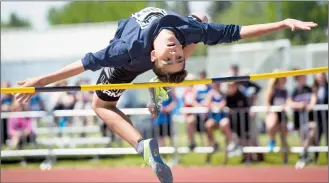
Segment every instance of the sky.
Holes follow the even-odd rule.
[[[17,14],[21,17],[28,19],[32,24],[32,26],[36,29],[44,29],[48,27],[49,25],[47,19],[47,14],[48,10],[52,7],[59,7],[64,5],[68,2],[64,1],[58,1],[52,2],[48,1],[16,1],[12,2],[6,1],[5,2],[1,2],[1,19],[2,21],[6,21],[8,20],[11,13],[13,12]],[[191,12],[205,12],[206,7],[209,3],[208,2],[200,1],[193,1],[191,2],[190,3],[190,8]]]
[[[11,13],[13,12],[24,18],[29,19],[35,29],[43,29],[48,27],[47,17],[47,13],[50,8],[53,7],[59,7],[63,5],[68,2],[60,1],[53,2],[41,1],[19,1],[11,2],[7,1],[5,2],[1,2],[1,20],[6,21],[8,20]]]

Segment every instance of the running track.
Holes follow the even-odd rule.
[[[328,167],[308,167],[301,170],[296,170],[292,167],[176,167],[173,168],[174,182],[328,182]],[[129,167],[131,168],[110,168],[88,169],[55,169],[48,171],[43,171],[35,169],[3,169],[1,172],[1,182],[33,182],[37,183],[44,182],[92,182],[158,182],[154,175],[151,172],[150,168]]]

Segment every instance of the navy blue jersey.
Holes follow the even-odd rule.
[[[240,26],[236,25],[227,25],[211,23],[202,23],[190,17],[184,17],[174,12],[156,8],[149,7],[144,9],[139,12],[135,13],[127,19],[121,20],[118,24],[118,28],[114,38],[112,39],[107,47],[95,53],[88,53],[81,59],[85,70],[97,71],[103,67],[123,67],[127,70],[137,73],[142,73],[151,69],[152,66],[150,54],[153,49],[153,42],[156,38],[161,30],[166,29],[173,31],[176,37],[183,46],[189,45],[189,44],[202,42],[207,45],[213,45],[221,43],[229,43],[241,39],[240,34]]]

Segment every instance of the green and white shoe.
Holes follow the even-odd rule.
[[[143,155],[144,164],[141,166],[143,167],[146,165],[150,166],[160,181],[162,183],[172,183],[173,181],[172,173],[170,168],[162,161],[159,151],[159,147],[157,141],[154,139],[146,139],[148,140],[144,140],[144,157]]]
[[[167,100],[169,98],[168,93],[170,90],[170,88],[164,87],[161,87],[157,88],[149,88],[150,96],[151,94],[152,104],[148,106],[153,117],[156,118],[158,117],[160,112],[161,106],[163,101]],[[160,81],[157,77],[150,79],[150,82],[160,82]]]

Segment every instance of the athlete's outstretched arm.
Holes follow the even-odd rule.
[[[69,78],[79,74],[87,70],[95,71],[100,69],[103,67],[118,67],[128,62],[130,58],[129,53],[128,55],[127,45],[123,42],[119,40],[114,41],[105,48],[97,52],[93,53],[88,53],[80,60],[66,66],[53,73],[42,76],[32,78],[16,83],[22,86],[26,87],[45,86],[52,83]],[[16,99],[20,102],[26,102],[35,94],[17,94]]]
[[[313,22],[304,22],[299,20],[291,19],[286,19],[286,20],[278,22],[262,24],[249,25],[245,26],[241,26],[240,32],[240,36],[243,40],[245,38],[260,37],[272,32],[280,30],[290,28],[292,32],[293,31],[297,29],[304,30],[311,30],[312,28],[317,26],[317,24]]]
[[[193,29],[193,34],[188,35],[188,40],[189,44],[194,43],[202,42],[207,45],[214,45],[224,43],[230,43],[246,38],[260,37],[278,30],[289,28],[293,31],[297,29],[304,30],[311,30],[312,28],[317,26],[317,24],[313,22],[305,22],[293,19],[288,19],[278,22],[262,24],[248,25],[223,24],[211,23],[201,23],[196,21],[188,20],[188,21],[193,27],[197,27],[201,29]],[[190,30],[185,30],[188,34]],[[185,29],[185,27],[180,28]]]
[[[19,81],[17,84],[24,87],[28,87],[45,86],[55,82],[69,78],[79,74],[85,71],[84,67],[81,60],[79,60],[62,68],[57,71],[50,74],[45,75],[28,79],[24,81]],[[26,102],[35,94],[17,94],[16,98],[18,102]]]

